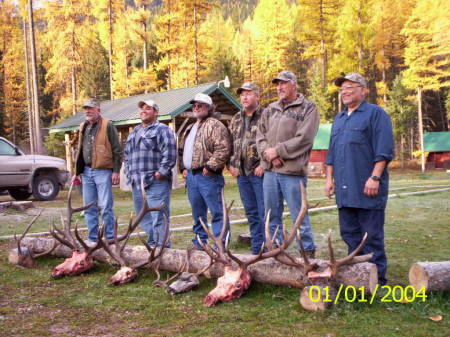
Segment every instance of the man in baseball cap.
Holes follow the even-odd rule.
[[[276,88],[279,100],[269,104],[262,114],[258,127],[256,142],[261,159],[261,166],[265,169],[263,187],[264,185],[264,204],[266,210],[271,210],[269,222],[271,237],[276,231],[279,242],[283,241],[282,235],[283,221],[282,217],[283,209],[282,205],[286,200],[292,219],[296,219],[300,211],[301,205],[301,195],[300,184],[306,187],[309,160],[309,156],[320,121],[319,114],[315,104],[307,99],[297,91],[297,78],[291,71],[283,70],[272,81]],[[309,257],[314,257],[316,247],[314,243],[313,233],[308,215],[306,215],[300,227],[302,244],[306,253]],[[297,248],[300,249],[300,242],[297,242]]]
[[[325,187],[325,195],[331,197],[335,193],[339,215],[340,231],[342,238],[347,245],[349,254],[354,251],[367,233],[367,240],[361,251],[362,254],[374,253],[370,261],[377,265],[379,283],[383,285],[386,281],[387,259],[384,246],[384,223],[389,181],[387,167],[388,163],[393,159],[394,151],[393,131],[390,118],[382,108],[374,104],[370,104],[365,100],[368,92],[366,79],[358,73],[350,73],[345,76],[336,78],[335,83],[339,88],[340,95],[345,107],[343,111],[337,114],[333,123],[330,144],[325,164],[327,175]]]
[[[88,237],[91,242],[96,242],[98,239],[99,221],[99,209],[104,224],[106,237],[110,239],[114,237],[114,219],[112,185],[120,183],[120,169],[122,164],[121,157],[121,146],[116,128],[110,120],[101,116],[100,103],[96,98],[88,98],[83,105],[85,120],[80,126],[78,145],[78,150],[75,162],[75,175],[74,179],[80,179],[81,176],[83,195],[83,200],[84,206],[95,201],[95,205],[85,210],[85,222],[88,229]]]
[[[197,238],[206,244],[208,236],[202,226],[200,219],[206,222],[209,209],[212,216],[211,220],[213,233],[216,237],[220,234],[223,224],[223,210],[221,196],[221,192],[224,186],[224,181],[222,170],[229,160],[230,154],[230,140],[228,130],[223,123],[212,116],[214,105],[211,97],[203,93],[198,93],[190,102],[192,106],[192,111],[196,121],[188,126],[184,132],[179,144],[180,166],[180,171],[186,179],[186,184],[194,222],[193,229],[194,235],[193,244],[196,249],[203,250],[202,245]]]
[[[231,121],[229,128],[231,139],[232,150],[228,168],[233,177],[237,178],[238,188],[248,221],[251,237],[251,248],[253,254],[258,254],[264,241],[264,218],[263,179],[264,170],[260,167],[260,160],[257,149],[256,142],[256,138],[257,126],[262,113],[262,109],[259,104],[259,87],[255,84],[251,82],[246,82],[241,86],[236,91],[240,98],[243,109],[234,115]]]
[[[166,227],[170,225],[164,221],[164,216],[170,217],[170,197],[172,181],[172,170],[176,162],[176,141],[173,131],[166,125],[157,120],[159,109],[158,105],[152,100],[139,101],[141,124],[135,127],[128,136],[124,152],[124,168],[128,183],[132,188],[132,193],[136,214],[140,212],[143,202],[147,203],[149,207],[157,207],[162,204],[165,206],[163,210],[150,212],[145,215],[140,224],[148,236],[148,245],[161,247],[165,239]],[[170,241],[166,241],[166,247],[170,246]],[[145,190],[142,191],[142,184]],[[142,199],[145,194],[145,200]]]

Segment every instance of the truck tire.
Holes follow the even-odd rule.
[[[43,174],[35,177],[33,184],[33,194],[35,198],[41,201],[49,201],[55,199],[59,192],[60,188],[56,178],[52,175],[48,174]]]
[[[20,201],[28,199],[31,195],[31,194],[26,188],[22,188],[19,187],[15,188],[9,188],[8,191],[11,197],[15,199],[16,200]]]

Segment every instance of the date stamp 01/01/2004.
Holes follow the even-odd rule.
[[[374,290],[370,296],[366,296],[366,292],[364,286],[357,288],[351,285],[347,286],[341,284],[337,292],[330,290],[330,286],[322,287],[315,285],[309,287],[309,297],[312,302],[332,302],[336,305],[339,301],[352,302],[360,302],[372,304],[377,298],[376,296],[378,292],[383,293],[378,297],[382,303],[383,302],[411,303],[415,301],[420,301],[425,302],[427,297],[425,285],[417,291],[412,285],[404,287],[398,285],[393,287],[386,285],[380,286],[378,283],[375,287]]]

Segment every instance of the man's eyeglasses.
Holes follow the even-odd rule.
[[[194,103],[192,106],[193,109],[201,109],[204,105],[205,104],[199,103]]]
[[[346,86],[342,86],[339,90],[339,92],[341,92],[349,90],[353,90],[353,89],[358,87],[362,87],[362,85],[348,85]]]

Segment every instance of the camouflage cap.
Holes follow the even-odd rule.
[[[348,81],[349,81],[361,84],[362,86],[367,87],[367,82],[365,78],[361,75],[357,73],[349,73],[344,77],[340,77],[335,80],[335,85],[339,87],[341,86],[343,82]]]
[[[95,98],[89,98],[87,99],[86,99],[82,107],[85,108],[100,108],[100,102]]]
[[[253,91],[258,94],[259,94],[260,90],[258,86],[255,84],[251,82],[245,82],[242,86],[237,89],[236,92],[239,96],[240,95],[242,91]]]
[[[138,107],[141,108],[144,104],[155,109],[155,110],[159,112],[159,108],[157,104],[152,100],[148,100],[144,101],[139,101],[138,103]]]
[[[285,70],[279,73],[277,77],[272,80],[272,83],[275,84],[279,81],[283,81],[286,82],[290,81],[294,83],[297,83],[297,78],[292,72]]]

